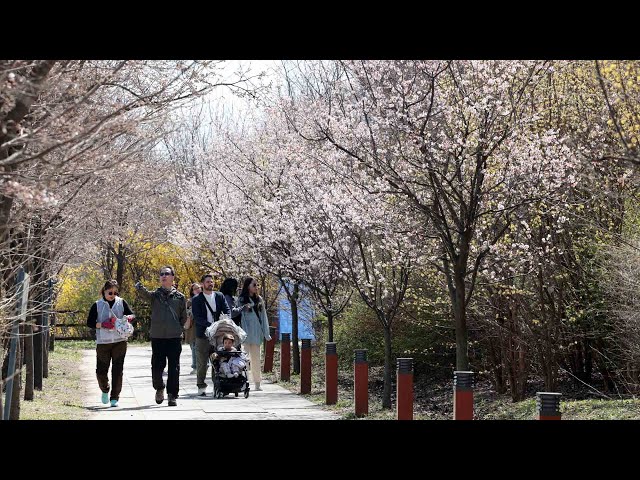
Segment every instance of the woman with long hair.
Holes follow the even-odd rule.
[[[258,295],[258,285],[257,280],[251,277],[247,277],[244,281],[241,293],[239,295],[237,304],[241,311],[241,328],[247,333],[247,337],[243,345],[250,358],[250,368],[254,385],[254,390],[258,391],[262,390],[260,385],[261,381],[261,356],[260,347],[263,343],[264,339],[271,341],[265,303],[261,296]]]
[[[236,325],[240,326],[241,320],[241,307],[238,307],[235,298],[238,288],[238,281],[233,278],[226,278],[223,282],[220,288],[220,292],[223,294],[226,301],[231,311],[231,317],[233,321]]]

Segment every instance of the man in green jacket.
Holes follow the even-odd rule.
[[[155,399],[157,404],[161,404],[164,400],[164,392],[165,386],[162,375],[168,360],[168,376],[166,385],[169,406],[176,406],[179,389],[180,354],[182,349],[181,342],[181,336],[187,320],[186,299],[184,295],[177,291],[173,285],[175,273],[171,266],[163,266],[159,272],[161,286],[154,291],[147,290],[139,281],[135,286],[137,291],[143,298],[151,303],[151,325],[150,332],[152,351],[152,357],[151,361],[153,386],[156,391]]]

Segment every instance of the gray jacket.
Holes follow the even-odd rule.
[[[150,338],[180,338],[182,334],[184,325],[187,319],[186,300],[185,296],[173,287],[169,292],[160,286],[154,291],[150,291],[140,284],[136,284],[137,293],[151,303],[151,319]]]

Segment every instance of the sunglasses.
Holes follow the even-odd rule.
[[[172,276],[174,275],[170,272],[161,272],[160,274],[161,278],[163,276]]]
[[[105,295],[116,295],[117,293],[118,292],[113,292],[109,291],[111,292],[105,292]]]

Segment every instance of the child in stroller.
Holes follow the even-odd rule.
[[[214,386],[214,398],[221,398],[233,392],[236,398],[241,391],[246,399],[249,395],[249,385],[246,366],[248,361],[246,353],[241,350],[241,343],[246,337],[246,333],[226,315],[221,315],[220,319],[212,324],[205,332],[211,343],[210,357],[212,365],[212,379]],[[234,348],[235,343],[239,348]]]

